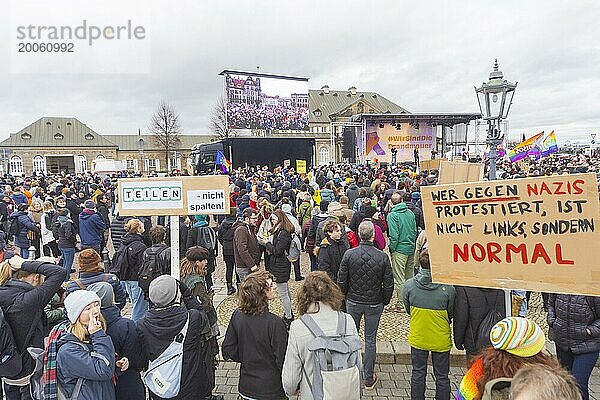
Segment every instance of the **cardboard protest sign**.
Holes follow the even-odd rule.
[[[598,194],[595,174],[575,174],[569,175],[421,187],[422,199],[433,281],[439,283],[508,289],[515,289],[600,296],[600,257],[595,250],[600,243]]]
[[[419,166],[421,171],[430,170],[435,170],[439,169],[439,164],[440,166],[441,159],[433,159],[431,160],[423,160],[419,162]]]
[[[445,160],[441,160],[439,167],[439,173],[438,184],[442,184],[459,183],[480,181],[483,180],[484,168],[484,163],[469,163],[465,161],[459,161],[455,160],[451,161]]]
[[[117,208],[120,215],[147,216],[163,216],[205,214],[228,214],[230,205],[229,198],[229,177],[225,175],[208,175],[210,176],[151,178],[132,178],[118,179],[118,199]]]

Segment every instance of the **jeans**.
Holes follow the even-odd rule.
[[[135,322],[144,318],[148,310],[148,303],[144,296],[142,289],[139,286],[137,281],[121,281],[131,301],[132,305],[131,319]]]
[[[22,258],[27,259],[29,258],[29,253],[28,248],[20,248],[20,254]]]
[[[60,248],[61,254],[62,252],[63,268],[64,266],[66,272],[66,276],[65,281],[68,281],[70,277],[71,269],[73,264],[75,253],[76,248]]]
[[[411,400],[425,400],[426,379],[427,371],[427,363],[429,352],[411,347],[412,370],[411,379]],[[432,352],[431,353],[436,386],[436,400],[449,400],[451,391],[450,386],[450,381],[448,377],[450,364],[450,352]]]
[[[571,373],[575,379],[581,391],[584,400],[589,400],[589,394],[588,383],[591,374],[599,357],[599,351],[579,354],[575,354],[568,350],[564,350],[557,346],[556,347],[556,351],[557,357],[561,365]]]
[[[223,258],[224,262],[226,266],[226,278],[227,288],[229,288],[233,287],[233,277],[235,266],[234,268],[235,261],[234,256],[224,255]],[[239,283],[239,279],[235,278],[237,279],[236,283]]]
[[[396,252],[391,252],[391,261],[394,280],[394,286],[397,298],[396,306],[400,308],[404,308],[402,293],[405,281],[413,277],[414,272],[413,268],[414,258],[414,254],[408,255]]]
[[[373,378],[373,374],[376,355],[376,339],[379,323],[383,310],[383,304],[369,305],[355,303],[347,299],[346,304],[347,313],[351,315],[355,322],[357,331],[359,332],[360,322],[364,314],[365,322],[365,329],[364,333],[365,341],[365,352],[363,364],[364,366],[364,375],[365,381],[371,381]]]
[[[292,265],[294,270],[295,280],[300,280],[298,279],[302,278],[300,266],[300,258],[297,258],[299,259],[293,262],[292,261]]]
[[[4,384],[4,393],[7,400],[32,400],[30,393],[30,385],[22,386],[16,386]]]
[[[310,261],[310,272],[318,270],[318,258],[316,257],[312,251],[308,252],[308,253]]]
[[[291,298],[287,281],[282,283],[277,283],[277,290],[279,294],[284,310],[285,318],[290,319],[292,318]]]

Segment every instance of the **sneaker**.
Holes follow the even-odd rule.
[[[376,373],[375,375],[374,373],[372,379],[368,381],[366,379],[364,383],[366,391],[367,390],[373,390],[378,380]]]
[[[229,287],[227,291],[227,295],[231,295],[235,293],[236,293],[236,289],[232,286],[233,287]]]
[[[297,277],[296,276],[295,281],[301,281],[305,279],[303,276],[299,276],[301,277]]]

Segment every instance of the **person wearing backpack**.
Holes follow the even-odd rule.
[[[99,254],[93,249],[83,249],[78,255],[79,275],[76,279],[70,280],[65,289],[67,295],[78,290],[87,290],[90,285],[99,282],[107,282],[112,286],[115,297],[115,304],[121,311],[126,303],[126,293],[119,279],[113,273],[105,273],[103,263]]]
[[[5,393],[8,400],[19,399],[30,399],[29,390],[29,379],[34,370],[35,362],[27,353],[27,346],[43,348],[47,329],[44,309],[61,286],[64,278],[64,270],[59,266],[53,263],[41,260],[29,261],[16,255],[0,264],[0,306],[2,310],[4,323],[0,324],[3,328],[0,332],[3,344],[11,343],[12,350],[7,347],[0,349],[3,355],[12,353],[18,363],[11,365],[12,357],[0,363],[0,375],[3,379],[5,386]],[[9,332],[13,342],[4,340]]]
[[[323,271],[314,271],[308,275],[296,295],[300,319],[293,321],[290,327],[288,342],[282,373],[282,383],[287,396],[294,396],[299,392],[299,400],[321,400],[325,390],[329,395],[336,394],[330,399],[350,400],[359,399],[361,392],[361,376],[362,372],[361,343],[354,321],[351,316],[340,311],[343,300],[343,296],[339,288],[331,278]],[[328,381],[321,368],[316,368],[324,353],[319,344],[341,341],[347,351],[343,353],[331,352],[332,362],[341,362],[350,361],[337,373],[333,374],[340,377]],[[333,377],[332,371],[328,371],[326,375]],[[317,329],[321,332],[312,332]]]
[[[269,271],[275,276],[275,280],[277,284],[277,290],[281,299],[285,313],[283,317],[284,322],[288,328],[294,318],[292,311],[292,307],[290,293],[288,283],[291,273],[291,263],[286,254],[289,250],[292,239],[292,234],[294,231],[294,226],[280,209],[276,209],[271,215],[270,220],[272,227],[269,237],[271,241],[265,241],[259,238],[259,242],[263,244],[268,252],[270,261],[269,266]]]
[[[124,285],[132,304],[131,320],[135,321],[142,320],[148,309],[148,304],[139,285],[139,271],[143,261],[143,256],[146,246],[143,241],[144,225],[140,220],[134,218],[125,223],[125,229],[126,233],[122,240],[120,247],[115,254],[111,268],[111,272],[115,273]]]
[[[141,355],[142,352],[136,329],[136,325],[131,319],[121,316],[121,311],[114,303],[114,294],[112,285],[106,282],[99,282],[89,285],[88,289],[97,294],[100,299],[100,310],[103,317],[106,322],[106,333],[111,339],[115,349],[116,359],[127,358],[129,362],[129,368],[123,372],[119,367],[115,368],[116,381],[115,392],[116,400],[146,400],[146,394],[145,387],[141,378],[140,373],[144,367],[143,361]]]
[[[188,233],[186,244],[187,249],[196,246],[201,246],[208,250],[210,256],[209,257],[207,271],[205,278],[207,290],[209,293],[213,292],[213,287],[212,274],[215,270],[216,266],[216,258],[218,254],[218,244],[217,235],[214,229],[209,226],[208,217],[207,215],[194,215],[195,222],[192,226]]]
[[[225,273],[227,288],[227,295],[235,294],[236,290],[233,284],[233,279],[235,267],[234,242],[233,244],[235,230],[234,225],[236,222],[237,209],[235,207],[231,207],[229,216],[224,219],[219,226],[217,234],[218,240],[222,246],[222,255],[226,268],[226,275]],[[239,284],[239,278],[236,272],[236,284]]]
[[[505,297],[503,290],[484,288],[455,286],[455,296],[453,330],[454,343],[457,349],[461,350],[465,349],[467,366],[469,368],[483,348],[489,345],[489,332],[494,323],[502,319],[506,316]],[[484,327],[482,324],[485,319],[487,321]]]
[[[302,229],[297,218],[292,214],[292,206],[288,202],[282,204],[281,209],[291,223],[294,227],[294,231],[292,234],[292,240],[290,249],[288,252],[288,258],[292,264],[294,271],[295,281],[301,281],[305,278],[301,274],[300,262],[301,244],[300,237]]]
[[[419,256],[419,260],[421,268],[419,274],[406,281],[403,292],[403,300],[405,308],[410,317],[410,324],[408,342],[411,347],[412,370],[411,379],[411,399],[418,400],[425,400],[427,361],[431,352],[436,388],[436,399],[449,399],[451,390],[449,377],[450,359],[450,349],[452,348],[451,325],[454,309],[455,290],[451,285],[432,284],[428,250],[424,249]]]
[[[62,263],[65,270],[65,281],[69,280],[74,260],[76,250],[77,238],[77,232],[75,224],[70,218],[68,214],[68,210],[63,208],[59,211],[53,227],[53,234],[57,239],[57,244],[62,256]]]
[[[554,340],[556,344],[556,352],[558,359],[562,366],[573,374],[581,391],[584,400],[589,400],[589,391],[588,386],[590,376],[599,357],[600,345],[600,297],[595,297],[579,295],[559,294],[550,294],[548,302],[548,309],[547,322],[554,335]]]
[[[234,312],[229,323],[222,346],[222,355],[224,360],[232,360],[241,364],[238,385],[239,394],[242,399],[280,400],[286,398],[282,383],[282,371],[288,338],[286,327],[281,318],[269,312],[269,301],[277,297],[275,277],[266,271],[259,271],[250,274],[242,281],[237,294],[238,298],[238,307]]]
[[[98,399],[109,400],[115,400],[115,389],[113,378],[116,366],[124,373],[129,367],[129,360],[125,357],[115,360],[115,349],[111,339],[106,332],[106,322],[102,316],[100,306],[101,300],[95,292],[87,290],[79,290],[68,295],[65,299],[65,307],[69,324],[66,332],[59,337],[56,344],[56,389],[63,392],[66,398],[76,400]],[[49,388],[44,388],[45,393]]]
[[[10,215],[9,232],[8,231],[10,237],[14,237],[14,245],[19,248],[21,257],[28,258],[29,254],[29,248],[31,244],[30,235],[30,231],[34,235],[40,233],[40,227],[34,223],[32,219],[29,216],[27,212],[29,208],[28,204],[24,203],[19,204],[18,209]]]
[[[139,278],[138,283],[143,292],[146,299],[148,298],[149,286],[152,280],[161,275],[167,274],[171,275],[171,250],[169,246],[165,244],[166,230],[161,224],[150,228],[150,234],[152,242],[152,246],[146,249],[143,254],[143,260],[139,272]]]
[[[149,363],[143,378],[150,392],[150,399],[170,398],[180,400],[198,400],[199,394],[207,392],[206,372],[203,337],[201,333],[208,322],[205,313],[196,308],[186,308],[185,294],[180,291],[183,287],[171,275],[162,275],[151,282],[149,290],[150,309],[143,319],[139,320],[136,325],[144,363]],[[177,354],[182,354],[182,356],[172,358],[170,362],[162,362]],[[170,385],[160,386],[161,381]],[[166,383],[161,376],[167,378]]]

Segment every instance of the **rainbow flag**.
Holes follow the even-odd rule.
[[[224,154],[221,150],[217,150],[217,152],[215,160],[215,164],[221,166],[221,171],[225,173],[225,172],[229,172],[231,171],[232,163],[228,160],[226,158]]]
[[[552,131],[544,140],[542,143],[541,156],[545,157],[553,153],[558,152],[558,148],[554,131]]]
[[[541,146],[540,139],[544,136],[544,132],[540,132],[542,133],[537,134],[522,142],[509,151],[508,155],[511,162],[515,162],[523,159],[531,155],[535,155],[540,153],[539,149]]]

